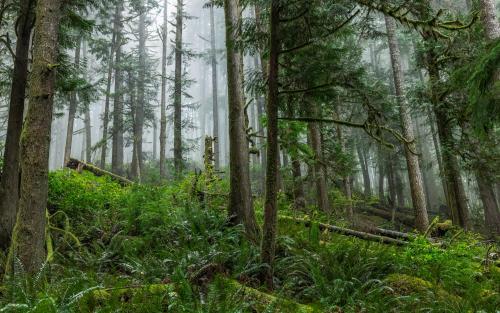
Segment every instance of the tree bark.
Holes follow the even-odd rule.
[[[415,142],[415,137],[413,131],[413,123],[410,114],[404,91],[403,80],[404,82],[399,45],[396,36],[396,23],[391,17],[385,16],[385,20],[388,38],[388,41],[393,72],[394,84],[398,103],[403,134],[408,142],[404,144],[405,153],[413,207],[415,214],[415,227],[421,232],[425,232],[429,225],[427,211],[426,199],[424,191],[422,178],[417,151],[417,146]]]
[[[164,0],[163,19],[162,42],[162,73],[161,96],[161,101],[160,108],[161,112],[160,121],[160,157],[159,161],[160,173],[160,178],[165,180],[166,176],[166,151],[167,129],[166,97],[167,79],[167,63],[168,31],[168,0]]]
[[[183,53],[183,0],[178,0],[177,3],[176,28],[175,50],[174,97],[174,161],[176,176],[177,180],[181,177],[183,168],[182,133],[182,81],[183,67],[182,69],[183,61],[182,62]]]
[[[215,27],[214,6],[213,2],[210,6],[210,38],[211,50],[210,54],[212,75],[212,89],[213,123],[213,136],[215,139],[214,146],[215,168],[217,171],[220,167],[220,151],[219,144],[220,146],[219,133],[219,121],[218,98],[218,80],[217,69],[216,48]]]
[[[227,62],[228,102],[229,110],[229,128],[230,160],[229,164],[230,170],[230,197],[228,213],[232,225],[243,224],[248,237],[253,240],[257,240],[259,231],[255,218],[252,200],[252,195],[250,182],[248,141],[246,135],[245,127],[244,104],[242,73],[241,51],[236,47],[236,41],[240,35],[241,11],[240,0],[225,0],[224,4],[225,12],[226,34]]]
[[[116,41],[117,45],[116,49],[115,68],[115,76],[114,99],[113,115],[112,144],[112,172],[121,176],[123,176],[123,155],[124,151],[123,130],[123,92],[122,88],[123,83],[121,57],[122,59],[122,32],[123,26],[121,21],[123,9],[123,3],[119,3],[117,9],[116,19],[115,23],[118,23],[118,30],[116,34]]]
[[[22,271],[29,274],[35,274],[39,269],[45,260],[45,220],[48,192],[48,171],[50,138],[55,88],[58,47],[58,38],[63,0],[38,0],[36,8],[36,19],[34,31],[32,68],[30,76],[29,99],[29,105],[21,141],[21,185],[17,221],[14,229],[13,238],[8,260],[8,269],[14,273],[21,269],[11,267],[17,258],[22,266]]]
[[[71,91],[69,97],[69,106],[68,119],[65,150],[64,159],[65,165],[71,157],[73,136],[74,130],[74,123],[78,104],[77,101],[77,91]],[[79,37],[75,50],[75,54],[74,63],[76,68],[78,68],[80,64],[80,60],[82,39]]]
[[[494,0],[480,0],[481,12],[481,18],[485,29],[485,33],[488,40],[492,41],[500,37],[500,25],[496,15],[496,9]]]
[[[263,277],[269,289],[273,289],[274,285],[273,280],[274,273],[273,268],[276,247],[277,223],[278,168],[277,167],[279,155],[278,128],[279,88],[278,78],[279,74],[280,26],[280,0],[271,0],[270,34],[269,45],[270,49],[269,54],[267,107],[266,108],[268,121],[267,128],[267,153],[266,184],[264,210],[264,217],[263,236],[261,250],[261,261],[266,267]]]
[[[28,58],[30,49],[30,39],[35,16],[34,11],[35,0],[22,0],[19,5],[19,9],[16,33],[17,33],[16,52],[12,77],[7,130],[4,154],[2,176],[0,183],[0,249],[4,250],[8,249],[13,228],[15,224],[18,200],[19,198],[19,157],[20,153],[19,146],[23,123],[23,119],[28,73]]]

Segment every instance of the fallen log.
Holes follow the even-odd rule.
[[[358,208],[358,210],[366,212],[373,215],[381,217],[388,220],[388,221],[392,220],[392,212],[378,208],[370,206],[363,206],[365,207]],[[395,212],[394,216],[396,221],[406,226],[413,228],[414,226],[414,217],[409,215],[404,214],[399,212]]]
[[[286,312],[309,313],[319,312],[319,310],[307,305],[301,304],[291,300],[283,298],[279,296],[266,293],[244,285],[235,280],[224,278],[220,278],[215,281],[216,286],[220,289],[224,291],[224,294],[230,294],[235,293],[240,294],[243,298],[244,303],[250,303],[254,312]],[[271,311],[268,308],[275,308]]]
[[[380,228],[375,228],[371,230],[371,231],[376,234],[381,235],[392,238],[399,239],[409,240],[415,238],[415,234],[407,233],[391,230]]]
[[[403,240],[392,238],[385,236],[377,235],[370,233],[358,231],[350,229],[322,223],[316,223],[321,231],[328,230],[328,231],[337,233],[342,235],[355,237],[366,240],[387,244],[391,244],[401,246],[408,244],[408,242]],[[312,221],[303,219],[284,216],[280,216],[280,219],[292,221],[297,223],[301,223],[308,227],[312,227]]]
[[[70,159],[66,165],[66,167],[80,172],[84,170],[88,171],[99,177],[102,176],[106,176],[110,177],[121,185],[126,186],[134,184],[134,182],[124,177],[115,174],[105,170],[99,168],[91,164],[75,159]]]

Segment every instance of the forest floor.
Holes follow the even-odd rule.
[[[175,185],[157,186],[135,185],[123,187],[106,177],[96,177],[90,173],[64,170],[51,173],[48,211],[49,225],[47,240],[49,259],[43,269],[32,279],[20,277],[6,280],[0,288],[0,312],[303,312],[500,312],[500,265],[497,247],[483,240],[479,235],[451,230],[435,243],[421,237],[410,238],[405,245],[385,244],[321,230],[319,223],[313,221],[308,227],[284,216],[305,218],[346,227],[348,223],[341,219],[323,216],[304,216],[290,210],[291,205],[284,195],[280,199],[280,219],[275,274],[276,290],[268,292],[256,279],[261,270],[259,247],[246,239],[241,228],[228,227],[226,223],[227,181],[204,182],[204,176],[197,180],[207,191],[202,204],[193,193],[193,175]],[[261,223],[262,202],[256,198],[257,217]],[[381,218],[372,218],[372,223],[386,223]]]

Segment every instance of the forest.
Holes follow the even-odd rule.
[[[0,312],[60,313],[111,312],[299,313],[428,312],[500,313],[500,0],[0,0]]]

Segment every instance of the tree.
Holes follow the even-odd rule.
[[[232,225],[243,224],[247,235],[252,240],[257,240],[259,232],[254,213],[250,181],[249,164],[249,155],[248,142],[245,129],[244,103],[242,74],[243,70],[242,65],[242,53],[237,46],[237,42],[240,37],[241,9],[239,0],[233,1],[225,0],[224,4],[226,29],[227,69],[228,100],[229,112],[229,134],[230,156],[229,166],[230,170],[230,190],[228,214]]]
[[[108,63],[107,84],[105,98],[105,107],[103,117],[103,130],[100,166],[103,169],[105,169],[107,154],[108,130],[110,110],[110,105],[111,89],[114,66],[114,60],[115,54],[119,45],[121,45],[121,42],[117,42],[117,37],[118,39],[122,38],[117,34],[120,32],[121,22],[121,8],[118,3],[115,8],[112,36],[111,45],[109,49]]]
[[[176,26],[175,51],[175,66],[174,89],[174,164],[177,179],[181,177],[183,169],[183,160],[182,137],[182,92],[183,56],[183,15],[184,17],[183,8],[183,0],[177,0],[177,10],[175,28]]]
[[[36,6],[36,19],[34,28],[33,51],[33,62],[30,76],[29,97],[29,104],[21,140],[21,162],[20,195],[16,225],[14,229],[9,259],[9,267],[14,258],[18,258],[26,273],[33,274],[37,271],[45,260],[45,217],[47,205],[48,187],[48,169],[50,137],[56,76],[58,51],[58,37],[63,5],[63,0],[38,0]]]
[[[67,127],[66,141],[64,159],[64,164],[68,163],[71,157],[74,128],[75,118],[78,106],[77,97],[77,90],[72,90],[69,96],[68,126]],[[75,48],[75,53],[74,62],[75,68],[77,72],[79,71],[81,51],[82,38],[78,38],[76,47]],[[81,35],[77,35],[78,37]]]
[[[261,252],[261,262],[267,266],[264,275],[265,282],[270,289],[274,288],[273,275],[273,265],[275,256],[277,229],[277,219],[278,169],[277,167],[279,154],[278,145],[278,123],[279,89],[278,81],[279,69],[280,35],[280,0],[272,0],[271,3],[269,49],[269,63],[267,76],[268,80],[268,84],[267,105],[266,110],[268,122],[267,123],[267,153],[266,184],[264,210],[264,219],[263,234]]]
[[[160,176],[163,180],[166,176],[166,149],[167,125],[166,102],[167,74],[167,62],[168,34],[167,30],[168,26],[168,1],[166,0],[164,1],[163,18],[163,27],[161,35],[162,37],[162,82],[161,86],[160,121],[160,158],[159,162],[160,172]]]
[[[20,153],[19,148],[23,119],[26,90],[28,75],[28,57],[30,49],[30,41],[34,18],[35,17],[34,10],[35,0],[22,0],[19,4],[19,9],[16,33],[17,33],[16,52],[12,77],[11,90],[7,131],[3,163],[2,178],[0,184],[0,249],[4,250],[8,248],[15,221],[19,196],[19,157]]]
[[[123,175],[123,156],[124,150],[123,127],[123,93],[122,88],[123,81],[121,65],[122,57],[122,43],[123,37],[122,32],[123,26],[121,21],[123,8],[123,3],[119,3],[116,10],[115,21],[118,25],[116,36],[116,53],[114,65],[115,69],[115,82],[114,93],[113,116],[112,141],[112,172],[119,175]]]
[[[406,141],[404,145],[413,206],[415,213],[415,226],[421,232],[426,232],[429,223],[428,219],[425,194],[423,186],[422,175],[420,169],[418,155],[416,149],[415,137],[413,131],[413,125],[404,92],[403,82],[404,81],[399,46],[396,36],[396,26],[395,22],[391,17],[385,16],[385,20],[393,74],[394,83],[397,101],[399,108],[401,124],[404,136]]]
[[[133,136],[134,148],[133,158],[136,160],[135,165],[132,169],[132,177],[140,177],[140,173],[142,173],[143,165],[143,135],[145,115],[144,110],[145,110],[146,96],[145,84],[146,74],[146,59],[147,55],[146,48],[146,17],[147,11],[144,5],[144,1],[141,1],[139,9],[140,14],[139,19],[139,48],[138,46],[139,60],[137,88],[138,93],[137,104],[135,109],[134,124],[134,132]]]
[[[220,151],[219,144],[220,146],[219,133],[219,121],[218,98],[218,86],[217,63],[216,55],[215,26],[214,9],[214,5],[215,4],[211,3],[210,8],[210,42],[211,46],[210,51],[210,58],[212,74],[212,88],[213,122],[213,136],[216,140],[215,139],[214,147],[215,169],[218,170],[220,166]]]

